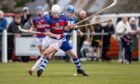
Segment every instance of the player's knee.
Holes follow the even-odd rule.
[[[66,53],[73,58],[78,58],[77,54],[75,52],[71,51],[67,51]]]
[[[53,56],[53,54],[50,54],[46,56],[49,58],[50,60]]]
[[[48,56],[48,52],[44,52],[43,55],[44,57]]]
[[[73,55],[74,60],[75,58],[79,58],[78,57],[77,55]]]

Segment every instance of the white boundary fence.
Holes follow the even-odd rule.
[[[136,18],[140,17],[140,13],[128,13],[124,14],[106,14],[100,15],[101,19],[104,20],[108,19],[108,17],[112,17],[113,19],[113,23],[115,26],[117,22],[117,18],[121,18],[125,16],[130,17],[138,17]],[[7,49],[7,34],[6,29],[2,34],[2,61],[3,63],[7,63],[7,52],[8,54]],[[74,32],[72,34],[72,44],[75,52],[76,50],[77,52],[77,34],[78,33]],[[139,57],[138,55],[139,62],[140,60],[140,37],[139,35],[138,44],[138,49],[139,55],[138,53]],[[94,23],[95,22],[95,18],[94,17],[91,19],[91,23]],[[9,18],[8,21],[10,21]]]
[[[2,34],[2,61],[3,63],[7,63],[8,62],[7,57],[8,52],[7,51],[8,47],[7,49],[7,32],[5,29],[4,32]],[[73,31],[72,36],[72,44],[75,52],[76,50],[77,52],[77,35],[76,31]],[[138,59],[140,63],[140,37],[139,35],[138,42]],[[22,37],[21,36],[21,38],[22,38]]]

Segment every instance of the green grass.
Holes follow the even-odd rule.
[[[50,62],[47,67],[43,74],[40,78],[36,77],[36,73],[34,73],[34,75],[32,77],[27,74],[27,70],[35,63],[33,62],[25,63],[15,62],[17,63],[12,63],[4,64],[0,63],[0,84],[140,84],[140,63],[136,62],[129,65],[123,64],[123,65],[116,62],[88,62],[82,63],[83,68],[88,72],[90,76],[88,77],[79,76],[79,75],[76,77],[73,76],[73,73],[75,73],[75,68],[74,64],[70,63],[60,62]]]

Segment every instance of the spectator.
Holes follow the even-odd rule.
[[[92,57],[92,53],[93,55],[92,51],[91,42],[91,38],[87,37],[83,43],[82,47],[80,51],[81,51],[82,58],[86,58],[85,59],[88,57]]]
[[[131,27],[128,21],[128,17],[123,17],[119,23],[118,21],[118,24],[116,26],[116,30],[115,30],[117,34],[116,37],[120,47],[119,54],[119,62],[123,63],[124,62],[124,58],[123,54],[124,50],[123,52],[124,48],[124,47],[122,43],[120,38],[125,34],[129,34],[127,33],[131,32]]]
[[[21,16],[17,14],[18,15],[14,16],[14,19],[10,24],[8,28],[8,33],[11,33],[13,35],[8,35],[8,60],[11,61],[12,61],[11,58],[13,51],[15,46],[14,45],[15,41],[14,43],[14,36],[15,38],[14,34],[21,33],[21,32],[18,28],[19,25],[23,25],[21,23]]]
[[[2,33],[4,29],[5,30],[7,27],[7,21],[4,17],[4,15],[3,11],[0,10],[0,33]]]
[[[112,20],[110,20],[104,28],[103,27],[104,33],[108,33],[108,35],[104,35],[103,37],[103,41],[102,54],[102,60],[111,60],[107,57],[107,53],[109,49],[110,45],[110,43],[111,35],[114,34],[115,31],[114,26],[112,22]]]
[[[77,47],[78,50],[78,54],[80,54],[77,56],[81,56],[80,51],[81,48],[83,43],[87,36],[85,35],[81,36],[83,37],[79,36],[78,35],[77,45],[78,49]],[[78,18],[78,22],[86,18],[87,16],[87,15],[86,11],[82,10],[79,12]],[[91,27],[93,26],[85,26],[87,27],[82,27],[80,28],[81,32],[86,33],[91,33],[93,28]],[[89,20],[87,20],[79,24],[80,25],[89,24],[90,23]],[[89,35],[88,36],[89,38]]]
[[[129,33],[127,34],[122,36],[121,39],[122,46],[125,50],[125,59],[127,64],[130,64],[131,62],[131,57],[132,53],[131,49],[132,45],[132,39],[133,33]],[[121,62],[124,63],[124,61]]]
[[[23,10],[23,14],[21,20],[21,21],[23,25],[30,20],[31,16],[30,12],[28,7],[24,7]]]
[[[131,17],[129,21],[132,31],[133,29],[134,31],[138,29],[137,22],[136,24],[137,20],[135,17]],[[132,42],[133,40],[132,47],[132,51],[136,50],[136,45],[137,35],[135,33],[132,37]]]
[[[25,29],[29,29],[27,27],[31,26],[30,21],[31,23],[31,18],[32,16],[28,7],[24,7],[23,10],[23,14],[21,18],[21,20],[22,24]],[[24,62],[27,62],[29,59],[28,55],[26,58],[26,56],[22,56],[21,60]],[[25,37],[29,37],[31,35],[22,35],[22,38],[24,36]]]
[[[22,25],[21,20],[21,16],[18,14],[14,16],[14,20],[10,23],[8,30],[9,33],[21,33],[21,32],[18,28],[19,24],[21,26]]]
[[[101,40],[101,35],[96,35],[97,32],[98,33],[102,33],[103,26],[99,23],[101,19],[99,16],[96,16],[96,23],[98,23],[92,26],[94,26],[93,33],[94,34],[96,34],[92,36],[94,37],[91,39],[93,39],[92,42],[92,47],[94,52],[94,56],[96,59],[97,60],[101,60],[101,45],[100,45],[102,41],[101,42],[102,38]]]
[[[2,37],[1,33],[7,28],[7,21],[4,17],[4,15],[3,11],[0,10],[0,51],[1,53],[1,46],[2,48],[1,42],[2,44],[1,40],[2,42]],[[0,55],[1,55],[2,54],[0,54]]]
[[[28,30],[28,28],[29,30],[32,25],[32,17],[30,17],[28,21],[23,25],[23,28]]]

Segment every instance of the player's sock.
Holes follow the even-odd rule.
[[[77,68],[77,72],[78,74],[82,74],[84,76],[88,76],[87,72],[86,74],[85,71],[81,69],[81,66],[79,58],[75,58],[77,59],[73,59],[73,61],[75,64]]]
[[[33,72],[37,70],[37,68],[41,63],[43,60],[43,56],[41,56],[40,59],[37,60],[37,61],[32,68],[32,70]]]
[[[45,68],[48,63],[49,58],[47,56],[44,60],[43,58],[43,61],[40,66],[40,70],[44,71]]]
[[[73,59],[74,64],[75,63],[77,70],[81,69],[81,66],[79,58],[74,58],[76,59]]]

